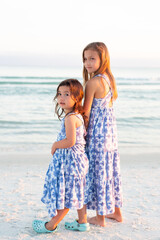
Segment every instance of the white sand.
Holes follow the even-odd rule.
[[[124,201],[122,211],[124,219],[124,223],[118,223],[112,220],[107,220],[107,227],[104,228],[92,226],[90,231],[84,233],[68,231],[64,229],[64,222],[74,220],[77,216],[77,212],[72,209],[60,224],[58,232],[51,234],[36,234],[32,229],[32,221],[36,218],[46,220],[48,220],[47,212],[44,204],[40,201],[42,192],[45,174],[50,160],[50,155],[44,154],[27,154],[22,154],[0,155],[0,174],[1,182],[0,189],[0,239],[4,240],[13,239],[15,240],[20,239],[30,240],[31,239],[68,239],[72,240],[81,239],[95,239],[130,240],[128,239],[137,240],[149,240],[153,239],[156,240],[160,239],[160,176],[160,154],[150,155],[121,155],[121,170],[122,176]],[[96,213],[93,211],[88,211],[88,216],[92,216]]]

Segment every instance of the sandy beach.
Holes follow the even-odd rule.
[[[139,240],[143,239],[148,240],[156,240],[160,239],[160,220],[159,222],[160,210],[159,176],[160,168],[160,154],[121,155],[121,169],[123,185],[123,193],[124,199],[122,211],[124,219],[124,223],[118,223],[112,220],[106,219],[107,227],[103,228],[92,225],[90,231],[84,233],[68,231],[64,229],[64,222],[76,219],[77,213],[72,209],[59,225],[59,230],[53,234],[36,234],[32,229],[32,222],[35,218],[38,219],[48,220],[47,212],[44,204],[40,201],[42,192],[45,174],[51,157],[49,154],[25,154],[17,154],[0,154],[0,174],[1,178],[0,195],[0,239],[6,240],[11,239],[15,240],[26,239],[74,239],[94,239],[98,240],[102,239],[123,240]],[[88,216],[92,216],[96,213],[93,211],[88,211]]]

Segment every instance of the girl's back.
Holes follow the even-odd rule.
[[[110,105],[112,94],[110,87],[109,90],[107,94],[102,98],[98,98],[94,97],[93,100],[90,115],[90,119],[88,128],[87,141],[87,149],[93,148],[93,144],[95,147],[95,143],[98,142],[99,146],[102,145],[101,150],[106,151],[112,151],[113,149],[117,149],[117,136],[116,121],[113,107]],[[109,81],[106,75],[105,75],[100,74],[95,77],[101,77],[107,82],[109,87]],[[99,151],[98,148],[97,151]]]
[[[93,100],[96,103],[97,107],[101,105],[104,105],[104,101],[106,103],[106,107],[107,107],[111,106],[109,104],[111,101],[112,93],[110,85],[110,82],[108,78],[105,74],[99,74],[95,76],[92,81],[95,81],[95,77],[97,80],[97,82],[94,82],[96,89]],[[93,107],[93,102],[92,105]]]
[[[103,98],[109,93],[110,89],[110,82],[107,76],[108,75],[103,74],[99,74],[95,76],[94,76],[91,81],[94,81],[95,86],[96,90],[95,91],[94,97],[98,99],[101,98]]]

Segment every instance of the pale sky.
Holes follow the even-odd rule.
[[[0,0],[0,64],[4,64],[21,61],[25,63],[32,58],[31,64],[34,62],[43,64],[45,61],[49,63],[54,59],[57,64],[77,64],[81,60],[82,50],[88,43],[96,41],[101,41],[105,43],[109,49],[112,65],[142,65],[160,67],[160,7],[159,0],[69,0]]]

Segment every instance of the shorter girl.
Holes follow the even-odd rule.
[[[84,138],[85,134],[84,120],[81,114],[82,112],[82,108],[83,88],[79,81],[75,79],[68,79],[63,81],[59,84],[55,98],[55,101],[57,98],[56,110],[59,120],[64,112],[66,116],[62,119],[61,130],[58,136],[57,141],[53,143],[51,150],[53,156],[46,175],[42,200],[46,205],[51,220],[47,222],[39,220],[34,220],[32,225],[34,230],[39,233],[56,232],[58,223],[65,217],[70,208],[75,209],[83,209],[84,195],[85,179],[88,168],[88,160],[84,150],[85,142]],[[90,229],[86,218],[80,216],[79,220],[75,222],[73,230],[85,231]]]

